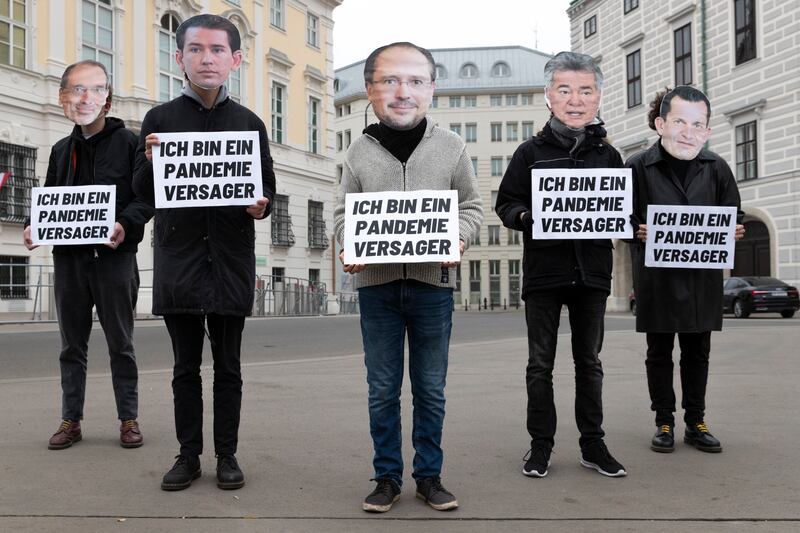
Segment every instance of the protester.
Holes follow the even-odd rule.
[[[242,392],[240,361],[241,342],[245,316],[251,313],[255,283],[254,220],[268,216],[275,189],[275,181],[265,125],[253,112],[231,100],[224,84],[231,72],[239,68],[242,60],[239,32],[231,22],[220,16],[205,14],[192,17],[183,22],[176,32],[176,59],[186,79],[182,95],[149,111],[144,119],[137,153],[135,183],[137,193],[154,202],[152,150],[158,143],[158,132],[258,131],[264,196],[251,206],[201,207],[156,210],[155,225],[153,313],[163,316],[171,338],[175,361],[172,383],[177,437],[181,451],[174,466],[163,476],[162,490],[183,490],[201,475],[200,456],[203,450],[203,403],[200,370],[204,337],[209,337],[214,363],[214,443],[217,460],[217,485],[223,489],[239,489],[246,482],[236,459]]]
[[[604,441],[602,399],[603,370],[598,356],[602,346],[606,300],[610,290],[612,263],[612,245],[609,239],[575,240],[571,239],[543,240],[532,236],[531,170],[554,168],[619,168],[623,166],[619,153],[605,140],[606,132],[597,115],[601,99],[603,79],[601,71],[589,55],[562,51],[547,62],[544,69],[545,100],[553,116],[536,136],[522,143],[516,150],[500,184],[495,209],[506,227],[524,232],[523,298],[525,302],[529,355],[526,372],[527,394],[527,428],[531,438],[530,450],[524,459],[523,475],[543,478],[548,472],[557,424],[552,378],[561,310],[564,305],[568,307],[575,369],[575,417],[580,434],[581,464],[610,477],[626,476],[625,468],[612,457]]]
[[[374,448],[374,476],[377,486],[363,501],[363,510],[371,512],[387,512],[399,497],[403,480],[403,462],[401,448],[400,395],[404,369],[404,342],[407,331],[409,347],[409,370],[414,404],[412,440],[415,451],[413,474],[417,487],[416,495],[437,510],[455,509],[458,505],[456,497],[441,485],[443,454],[441,446],[445,399],[444,395],[453,304],[452,294],[456,279],[455,263],[395,263],[391,264],[345,264],[344,271],[355,275],[354,286],[358,288],[369,397],[370,430]],[[367,96],[380,123],[369,125],[349,149],[345,157],[335,221],[339,242],[343,243],[346,193],[419,190],[457,190],[458,196],[460,252],[479,228],[483,214],[474,171],[463,141],[456,135],[435,125],[426,115],[435,87],[435,63],[429,51],[407,42],[398,42],[377,48],[366,60],[364,74]]]
[[[74,187],[88,185],[114,185],[116,189],[115,225],[107,245],[56,245],[53,249],[55,303],[62,342],[60,361],[62,396],[62,422],[47,446],[53,450],[65,449],[82,439],[81,424],[83,417],[88,357],[87,347],[92,327],[92,309],[94,305],[108,345],[113,387],[120,426],[120,446],[134,449],[144,443],[138,423],[138,372],[132,337],[139,282],[136,252],[147,222],[153,215],[152,209],[133,195],[132,184],[136,137],[121,120],[107,116],[112,104],[111,86],[105,66],[97,61],[85,60],[66,67],[61,79],[58,99],[66,117],[75,124],[71,135],[60,140],[52,147],[44,187]],[[38,246],[33,243],[30,226],[27,222],[23,235],[25,245],[30,251]]]
[[[659,138],[649,149],[631,158],[626,165],[631,168],[634,182],[634,222],[636,239],[631,248],[637,309],[636,330],[647,334],[646,365],[649,391],[657,429],[651,443],[651,450],[671,453],[674,449],[674,416],[676,399],[673,387],[673,365],[672,354],[676,332],[680,347],[680,371],[685,428],[684,441],[702,451],[721,452],[722,445],[710,432],[705,422],[705,398],[708,375],[711,331],[720,331],[722,324],[722,269],[645,267],[644,263],[647,236],[647,210],[649,205],[735,206],[739,211],[738,223],[743,216],[736,181],[724,159],[702,147],[710,135],[709,125],[711,106],[706,95],[694,87],[679,86],[674,89],[657,94],[652,102],[648,118],[650,127],[658,132]],[[744,236],[744,225],[736,224],[736,240]]]

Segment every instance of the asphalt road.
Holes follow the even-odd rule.
[[[246,320],[242,354],[243,363],[254,363],[340,356],[362,353],[362,348],[358,316],[332,316],[328,317],[268,318],[253,318]],[[29,378],[56,377],[59,373],[57,360],[60,344],[60,337],[55,324],[0,325],[0,381]],[[491,340],[506,340],[525,337],[524,313],[520,311],[471,312],[455,311],[451,344],[466,344]],[[137,321],[134,339],[140,371],[169,369],[173,365],[169,337],[161,319]],[[90,340],[89,353],[89,374],[101,374],[109,372],[105,341],[102,331],[96,323]],[[782,319],[776,314],[764,314],[741,320],[726,318],[723,329],[770,325],[786,327],[796,326],[800,318]],[[623,313],[609,313],[606,317],[606,331],[630,331],[634,329],[634,317]],[[569,324],[565,313],[561,322],[561,333],[569,332]],[[211,357],[207,342],[204,362],[210,365]]]

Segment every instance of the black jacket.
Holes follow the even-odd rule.
[[[254,298],[255,270],[255,231],[254,220],[243,206],[199,207],[156,210],[155,223],[153,314],[214,314],[244,316],[250,314]],[[134,189],[154,205],[153,168],[144,153],[144,139],[149,133],[170,132],[259,131],[263,190],[264,196],[269,197],[268,215],[275,191],[275,181],[265,125],[254,113],[228,98],[207,109],[190,97],[183,95],[149,111],[144,118],[136,158]]]
[[[124,242],[115,250],[125,252],[136,252],[143,237],[145,225],[153,215],[154,209],[135,195],[132,186],[134,164],[137,139],[135,134],[125,128],[121,119],[106,117],[104,129],[87,139],[83,136],[81,127],[76,125],[70,135],[58,141],[51,150],[45,183],[45,187],[54,186],[95,185],[116,185],[116,222],[120,223],[125,231]],[[115,253],[112,249],[103,245],[78,245],[72,246],[58,245],[53,247],[53,253],[63,253],[78,249],[93,248],[100,253]],[[91,163],[83,162],[81,168],[94,168],[91,176],[77,176],[77,153],[93,158]]]
[[[599,126],[588,126],[586,138],[575,154],[570,155],[569,151],[561,145],[552,132],[548,123],[538,135],[520,145],[515,152],[500,184],[495,210],[506,227],[523,231],[524,241],[523,266],[523,299],[536,290],[549,289],[579,284],[610,292],[612,264],[612,242],[608,239],[581,240],[577,239],[545,240],[532,239],[531,226],[520,221],[520,214],[531,210],[531,170],[547,168],[622,168],[622,160],[617,151],[604,140],[605,130]]]
[[[636,329],[640,332],[702,332],[722,329],[722,270],[644,267],[645,243],[636,240],[631,245],[634,287],[637,305]],[[689,167],[685,189],[662,155],[658,141],[644,152],[631,157],[625,164],[632,169],[633,185],[633,221],[636,226],[647,223],[647,205],[735,206],[740,209],[740,196],[735,179],[726,162],[713,152],[702,149]],[[739,224],[744,214],[739,210]]]

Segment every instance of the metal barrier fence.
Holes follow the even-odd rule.
[[[252,316],[304,316],[342,314],[355,314],[359,313],[358,294],[353,292],[327,292],[325,283],[299,278],[266,275],[256,277]],[[0,322],[4,321],[3,312],[15,322],[28,321],[57,320],[53,287],[53,266],[21,263],[0,263],[0,299],[8,301],[0,313]],[[152,269],[140,269],[139,316],[149,316],[152,293]]]

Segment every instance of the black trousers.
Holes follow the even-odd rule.
[[[92,306],[96,308],[98,318],[106,338],[118,418],[122,420],[136,419],[138,414],[138,372],[132,337],[139,284],[136,255],[130,252],[96,253],[93,248],[82,248],[54,254],[54,292],[62,343],[59,359],[62,391],[62,418],[77,421],[83,418],[88,358],[88,343],[92,327]]]
[[[207,333],[210,341],[213,359],[214,381],[213,385],[214,425],[213,430],[215,451],[217,455],[235,454],[237,449],[242,392],[240,361],[241,340],[245,316],[169,314],[163,317],[171,338],[175,360],[172,382],[176,431],[181,455],[198,456],[203,452],[203,411],[202,382],[200,372],[204,339]]]
[[[677,333],[680,347],[680,373],[682,389],[682,407],[685,411],[684,420],[687,425],[698,423],[704,421],[705,407],[705,398],[708,375],[711,331],[695,333]],[[646,365],[649,391],[651,400],[651,408],[656,414],[656,425],[674,425],[674,413],[676,409],[676,399],[673,387],[673,362],[672,355],[675,333],[647,333],[647,350]]]
[[[528,398],[527,409],[527,428],[532,440],[532,445],[538,443],[553,446],[557,423],[556,411],[553,398],[553,372],[561,310],[563,305],[567,305],[571,330],[571,343],[575,372],[575,418],[580,434],[579,441],[581,448],[604,437],[603,428],[602,391],[603,371],[599,356],[604,334],[604,318],[607,296],[607,292],[580,286],[573,286],[550,290],[537,291],[525,298],[529,354],[526,376]]]

